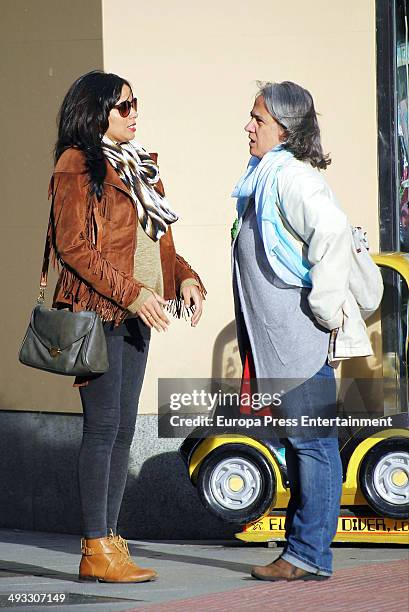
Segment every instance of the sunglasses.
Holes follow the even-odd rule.
[[[133,98],[131,101],[127,100],[124,101],[114,106],[113,108],[117,109],[120,115],[120,116],[124,118],[129,116],[130,113],[132,108],[136,111],[137,111],[137,98]]]

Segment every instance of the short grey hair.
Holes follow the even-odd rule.
[[[314,166],[320,169],[325,169],[331,162],[329,156],[323,153],[319,126],[312,96],[309,91],[297,84],[290,81],[278,82],[257,82],[259,90],[257,96],[262,95],[269,114],[286,130],[284,147],[293,153],[297,159],[309,161]]]

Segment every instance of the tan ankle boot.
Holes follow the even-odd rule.
[[[121,550],[121,551],[125,556],[130,557],[130,554],[128,546],[127,541],[118,534],[116,535],[115,536],[112,529],[110,529],[110,532],[108,536],[112,541],[118,544]]]
[[[112,537],[103,537],[105,538],[81,539],[81,546],[82,556],[79,569],[79,580],[86,581],[132,583],[149,581],[153,580],[157,577],[157,573],[151,569],[143,569],[134,564],[128,556],[124,554],[122,547],[118,542],[113,541]]]

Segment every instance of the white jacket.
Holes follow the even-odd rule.
[[[293,159],[281,169],[278,175],[278,191],[283,220],[293,239],[303,251],[311,265],[310,276],[312,287],[308,299],[313,314],[320,325],[330,330],[338,328],[335,343],[331,343],[329,355],[330,361],[373,354],[363,318],[369,315],[378,307],[382,294],[382,279],[379,271],[369,260],[369,266],[372,282],[360,290],[360,268],[349,222],[321,173],[308,163]]]

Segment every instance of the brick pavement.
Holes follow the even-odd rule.
[[[376,563],[338,570],[330,580],[321,582],[272,583],[255,581],[249,577],[249,586],[224,592],[159,604],[130,608],[126,612],[209,612],[226,612],[246,610],[256,610],[284,612],[328,612],[352,612],[358,610],[362,612],[403,612],[409,609],[409,561],[399,560],[385,563]]]

